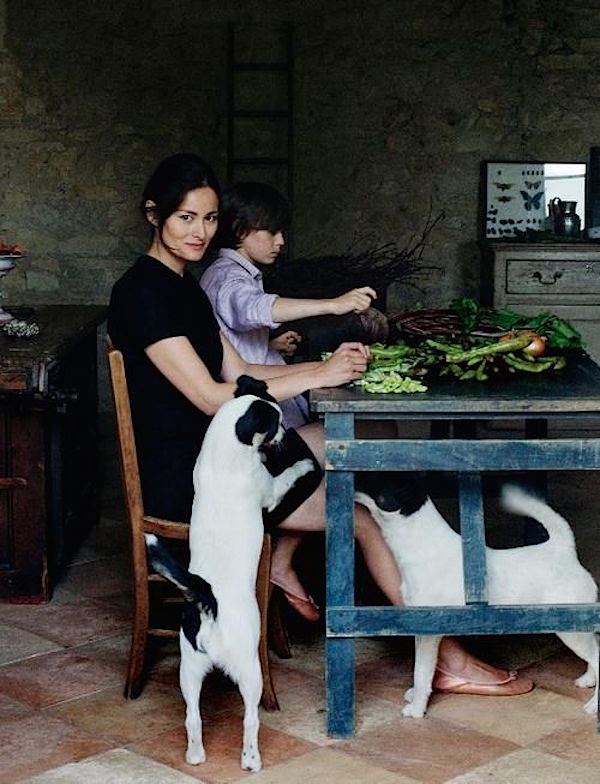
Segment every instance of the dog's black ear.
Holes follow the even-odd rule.
[[[233,397],[240,397],[244,395],[250,395],[274,402],[276,402],[274,398],[267,391],[268,388],[266,382],[254,378],[247,375],[240,375],[237,380],[237,387]]]
[[[280,422],[280,412],[268,402],[261,400],[255,400],[249,406],[246,412],[236,421],[235,431],[238,438],[241,442],[248,445],[252,445],[255,434],[260,433],[265,433],[264,443],[269,443],[277,433]]]

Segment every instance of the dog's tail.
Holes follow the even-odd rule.
[[[575,548],[575,539],[569,523],[543,500],[534,496],[521,487],[515,484],[507,484],[502,487],[501,499],[502,507],[512,513],[533,518],[541,524],[547,531],[551,542],[561,546]]]
[[[200,576],[189,572],[175,559],[153,534],[145,534],[148,561],[156,572],[174,584],[179,588],[187,602],[195,606],[200,610],[216,619],[218,610],[218,605],[210,584]]]

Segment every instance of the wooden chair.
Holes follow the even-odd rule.
[[[189,524],[161,519],[149,516],[144,513],[138,464],[127,383],[122,353],[113,346],[107,335],[107,357],[116,418],[123,489],[130,530],[131,550],[134,584],[134,607],[133,630],[128,669],[124,693],[126,698],[137,698],[141,692],[148,637],[176,637],[179,633],[178,629],[167,625],[151,625],[156,604],[153,589],[165,582],[164,578],[148,570],[144,533],[153,533],[163,538],[184,541],[189,537]],[[271,536],[265,533],[257,578],[257,597],[261,619],[261,629],[259,651],[263,681],[262,705],[267,710],[279,710],[270,671],[267,640],[267,623],[270,587]],[[166,602],[174,602],[167,597]],[[172,605],[170,615],[174,615]]]

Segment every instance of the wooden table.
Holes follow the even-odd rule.
[[[0,598],[25,601],[42,601],[50,598],[53,580],[96,518],[97,350],[97,328],[105,318],[106,308],[99,306],[56,305],[36,308],[26,321],[39,324],[40,335],[30,338],[9,338],[0,330]]]
[[[542,378],[522,375],[500,382],[493,380],[485,383],[452,381],[432,383],[427,393],[396,395],[371,395],[352,388],[314,390],[311,394],[311,408],[325,418],[327,521],[326,540],[327,730],[333,737],[348,737],[354,733],[354,687],[355,637],[371,636],[433,634],[468,635],[565,631],[600,631],[600,604],[548,606],[491,606],[486,603],[485,539],[481,471],[566,470],[600,470],[600,440],[584,428],[593,420],[600,424],[600,369],[587,355],[560,373]],[[463,607],[356,607],[354,597],[354,555],[353,516],[354,472],[364,470],[412,470],[457,472],[467,605]],[[354,419],[443,420],[459,423],[476,420],[512,420],[547,421],[551,432],[553,423],[567,418],[582,429],[580,437],[552,438],[488,438],[358,440],[354,434]]]

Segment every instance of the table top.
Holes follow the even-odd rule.
[[[9,337],[0,329],[0,392],[47,392],[46,383],[49,369],[79,342],[91,334],[96,332],[97,328],[106,318],[107,308],[99,305],[49,305],[36,307],[26,321],[38,323],[40,330],[39,335],[29,338]]]
[[[369,394],[354,386],[312,390],[310,394],[311,409],[318,413],[353,413],[375,418],[387,415],[402,418],[446,419],[455,417],[468,418],[517,418],[559,416],[600,415],[600,368],[587,354],[572,358],[565,370],[540,375],[520,373],[500,380],[492,379],[485,382],[461,381],[455,379],[425,380],[429,388],[424,393]]]

